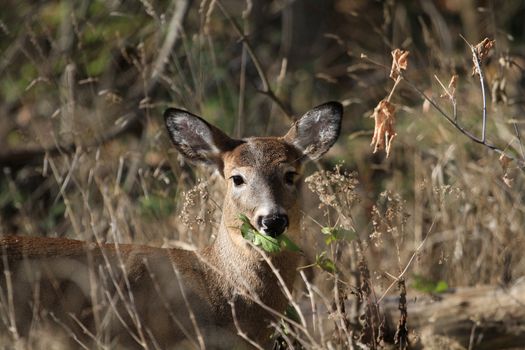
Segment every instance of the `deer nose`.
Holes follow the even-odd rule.
[[[271,214],[273,215],[258,216],[257,221],[258,229],[267,235],[274,238],[280,235],[285,231],[288,226],[288,216],[284,214]]]

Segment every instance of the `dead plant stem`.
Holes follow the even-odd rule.
[[[414,259],[420,251],[430,234],[431,233],[435,223],[435,220],[433,220],[431,225],[425,237],[414,251],[412,255],[402,272],[396,277],[392,276],[394,275],[388,274],[388,275],[395,279],[394,280],[387,288],[383,293],[383,295],[377,300],[377,304],[379,304],[384,298],[392,287],[397,284],[399,280],[405,275],[412,263]]]
[[[229,21],[239,36],[244,45],[255,67],[261,81],[262,86],[261,93],[269,97],[281,110],[290,120],[295,121],[296,119],[289,107],[285,105],[283,101],[278,98],[272,88],[259,60],[246,36],[241,29],[237,22],[233,19],[220,0],[216,0],[216,3],[219,8],[228,21]]]

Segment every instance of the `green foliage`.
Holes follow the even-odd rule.
[[[293,305],[289,304],[288,304],[285,311],[284,315],[290,319],[298,323],[300,323],[300,317],[298,312]]]
[[[141,216],[152,219],[157,218],[164,218],[168,216],[173,212],[175,208],[173,203],[170,199],[160,195],[150,194],[150,195],[139,198],[139,209]]]
[[[47,230],[53,230],[58,224],[61,218],[63,218],[66,208],[65,203],[63,202],[57,202],[57,203],[51,206],[44,221],[44,228]]]
[[[326,251],[324,251],[320,254],[316,255],[316,261],[315,265],[326,271],[330,273],[335,273],[337,270],[336,266],[333,260],[328,257]]]
[[[2,181],[0,184],[0,208],[4,208],[8,206],[13,206],[11,207],[19,208],[23,203],[26,196],[24,195],[22,191],[17,188],[9,188],[7,181]]]
[[[45,25],[55,28],[59,27],[63,20],[69,16],[72,9],[68,2],[49,2],[43,5],[40,10],[39,17]]]
[[[327,246],[337,241],[341,240],[350,241],[354,240],[357,236],[355,232],[346,229],[334,227],[324,226],[326,227],[322,227],[321,232],[325,237],[325,242]]]
[[[349,242],[355,239],[357,235],[354,231],[348,230],[340,227],[326,226],[321,228],[321,233],[325,236],[324,240],[326,245],[329,246],[336,242],[341,241]],[[316,261],[314,265],[330,273],[334,273],[337,271],[337,267],[335,263],[332,259],[327,256],[327,252],[324,251],[316,255]]]
[[[274,238],[261,233],[256,229],[252,225],[246,215],[242,214],[239,214],[239,219],[241,220],[242,224],[240,228],[242,236],[247,240],[253,243],[254,245],[259,247],[268,253],[278,253],[284,249],[295,252],[300,252],[300,248],[293,242],[284,234]]]
[[[433,281],[423,276],[419,275],[414,275],[413,278],[412,288],[422,292],[429,293],[435,293],[437,294],[446,292],[449,288],[448,283],[442,280],[437,281]]]
[[[104,72],[110,60],[110,52],[106,51],[101,51],[99,55],[87,63],[86,70],[87,75],[90,76],[96,76]]]

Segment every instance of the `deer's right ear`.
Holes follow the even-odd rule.
[[[182,109],[170,108],[165,111],[164,116],[165,122],[170,138],[179,152],[187,159],[191,162],[214,166],[222,173],[223,170],[222,153],[231,150],[241,143],[241,141],[232,139],[220,130],[199,117]]]

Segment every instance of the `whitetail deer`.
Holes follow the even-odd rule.
[[[205,164],[218,170],[227,183],[220,227],[213,244],[199,251],[157,248],[126,244],[104,244],[60,238],[5,236],[0,239],[1,266],[4,273],[0,282],[0,319],[4,334],[9,332],[13,338],[31,332],[38,320],[48,320],[47,324],[66,330],[65,334],[77,341],[100,347],[109,344],[129,347],[224,348],[242,344],[238,332],[263,345],[268,345],[270,338],[269,320],[284,311],[288,302],[277,276],[277,272],[288,288],[292,287],[299,257],[298,253],[284,250],[267,256],[268,261],[241,235],[239,214],[243,213],[262,234],[276,237],[285,232],[293,240],[299,241],[300,227],[299,186],[298,177],[305,159],[316,159],[329,150],[339,135],[343,107],[335,101],[319,106],[308,112],[282,137],[255,137],[238,140],[231,138],[199,117],[180,109],[168,109],[164,115],[169,135],[178,151],[191,162]]]

